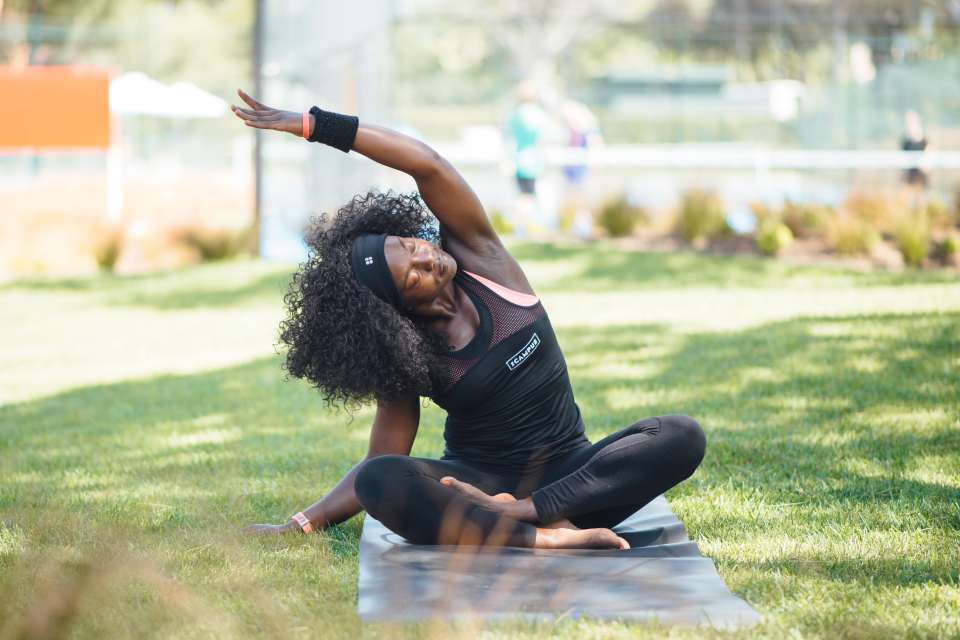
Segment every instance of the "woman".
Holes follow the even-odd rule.
[[[347,520],[363,509],[412,543],[496,545],[547,548],[629,548],[628,543],[609,529],[663,492],[692,475],[704,456],[705,436],[697,422],[682,415],[644,419],[593,444],[589,443],[550,320],[521,268],[497,237],[477,197],[457,171],[426,144],[397,132],[315,107],[303,114],[269,108],[240,91],[247,108],[231,107],[246,126],[286,132],[359,154],[412,176],[420,196],[373,192],[353,198],[331,221],[323,216],[307,238],[312,251],[294,277],[286,296],[288,316],[281,326],[281,339],[288,348],[285,367],[291,375],[312,381],[328,401],[351,405],[372,398],[378,402],[366,458],[351,469],[328,494],[283,525],[255,525],[247,530],[256,533],[308,532]],[[440,460],[409,457],[419,424],[421,395],[429,397],[447,411],[444,454]],[[430,211],[439,219],[439,233],[432,232]]]

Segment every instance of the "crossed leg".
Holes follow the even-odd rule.
[[[642,420],[579,451],[545,470],[535,489],[522,499],[532,502],[534,516],[525,521],[509,515],[519,513],[510,494],[523,487],[528,478],[512,474],[498,474],[455,462],[394,455],[381,456],[367,461],[358,472],[355,487],[357,497],[366,510],[393,531],[418,544],[475,544],[530,547],[609,546],[625,548],[628,544],[608,529],[671,487],[690,477],[703,458],[707,441],[701,427],[687,416],[663,416]],[[567,522],[583,529],[566,528]]]
[[[362,465],[355,478],[355,491],[358,499],[368,513],[382,522],[388,528],[416,544],[508,546],[551,548],[629,548],[627,542],[606,528],[572,529],[557,527],[542,527],[507,516],[497,510],[495,505],[499,500],[489,494],[501,494],[500,498],[512,499],[504,490],[510,489],[514,476],[494,474],[454,462],[397,455],[386,455],[370,459]],[[483,492],[484,500],[480,501],[448,485],[441,483],[439,479],[452,474],[458,475]]]
[[[556,470],[531,496],[539,518],[548,521],[564,517],[581,527],[612,527],[663,493],[690,477],[705,457],[706,437],[700,425],[693,419],[683,415],[667,415],[641,420],[626,428],[602,439],[581,451],[560,469]]]

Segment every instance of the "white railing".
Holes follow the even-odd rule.
[[[909,152],[881,150],[779,150],[760,147],[689,145],[609,145],[604,147],[590,150],[559,147],[548,147],[544,149],[546,164],[556,166],[583,164],[594,166],[652,168],[706,168],[768,170],[789,169],[815,170],[856,169],[902,169],[919,166],[928,169],[960,169],[960,151]],[[442,155],[455,164],[499,164],[510,159],[501,149],[481,149],[460,143],[433,144]]]

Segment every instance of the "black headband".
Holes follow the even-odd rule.
[[[377,297],[398,309],[402,308],[402,302],[401,297],[387,264],[384,247],[386,235],[382,234],[365,234],[357,237],[352,243],[351,260],[352,271],[357,280],[371,290]]]

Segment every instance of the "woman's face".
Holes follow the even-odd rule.
[[[391,236],[386,236],[384,250],[388,266],[404,303],[410,307],[433,301],[456,274],[458,265],[452,256],[429,242],[418,238]]]

